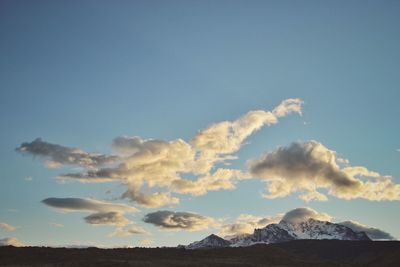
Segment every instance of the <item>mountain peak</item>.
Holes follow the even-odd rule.
[[[185,247],[188,249],[211,248],[249,246],[256,244],[265,244],[286,242],[288,241],[300,239],[327,239],[350,240],[371,240],[366,234],[365,232],[357,232],[346,226],[326,221],[310,218],[303,221],[295,222],[289,222],[282,220],[277,224],[269,224],[263,228],[254,230],[253,234],[245,235],[238,237],[234,237],[229,240],[224,239],[214,234],[212,234],[200,241],[194,242]]]
[[[212,234],[199,241],[194,242],[185,247],[188,249],[192,249],[207,248],[212,248],[227,247],[231,245],[231,242],[220,237],[214,234]]]

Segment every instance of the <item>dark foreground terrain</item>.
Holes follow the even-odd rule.
[[[270,245],[258,245],[250,247],[195,250],[189,250],[173,248],[156,248],[148,249],[142,248],[120,249],[100,249],[96,248],[78,249],[34,247],[17,248],[13,247],[0,247],[0,266],[391,266],[396,267],[400,266],[400,242],[394,241],[381,242],[359,241],[315,240],[298,240],[285,243]]]

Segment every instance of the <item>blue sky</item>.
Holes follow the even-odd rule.
[[[354,220],[386,231],[399,238],[399,203],[397,199],[377,201],[361,198],[349,200],[328,194],[328,201],[303,202],[295,192],[281,198],[264,199],[265,182],[258,178],[237,181],[235,190],[218,190],[199,196],[171,192],[172,196],[180,198],[180,204],[156,208],[145,208],[118,197],[127,189],[119,180],[106,183],[81,183],[75,180],[62,183],[54,179],[58,174],[83,171],[75,166],[64,166],[60,169],[45,168],[42,157],[18,153],[15,149],[25,142],[31,142],[39,137],[46,142],[103,154],[111,154],[113,139],[120,136],[135,136],[170,141],[180,138],[189,143],[198,131],[218,122],[235,120],[250,111],[259,110],[271,111],[285,99],[298,98],[304,101],[301,117],[296,112],[280,118],[278,123],[255,132],[244,141],[240,149],[231,154],[238,156],[228,167],[246,172],[246,161],[294,142],[317,141],[350,161],[351,166],[363,166],[384,176],[391,176],[395,184],[399,183],[400,171],[399,134],[400,58],[399,1],[80,1],[1,1],[0,6],[0,170],[0,221],[18,227],[15,231],[0,230],[0,237],[12,236],[26,244],[52,245],[93,244],[110,246],[133,245],[152,240],[153,245],[174,245],[200,239],[210,232],[219,233],[218,225],[198,231],[167,231],[141,220],[146,213],[162,210],[192,212],[216,220],[218,224],[231,223],[241,214],[271,216],[304,206],[327,213],[338,220]],[[40,202],[50,197],[59,198],[90,198],[137,207],[141,212],[126,214],[127,218],[150,233],[120,237],[109,237],[115,225],[91,225],[82,220],[89,212],[61,212]],[[56,222],[64,227],[49,226],[49,222]]]

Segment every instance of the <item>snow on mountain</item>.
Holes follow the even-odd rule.
[[[327,239],[350,240],[371,240],[366,234],[365,232],[357,232],[346,226],[325,221],[321,221],[313,219],[309,219],[304,221],[295,223],[282,220],[277,224],[270,224],[263,228],[259,229],[255,229],[253,234],[243,235],[232,237],[228,240],[222,238],[213,234],[200,241],[192,243],[185,247],[188,249],[209,248],[228,247],[235,247],[250,246],[256,244],[267,244],[285,242],[300,239]]]
[[[212,234],[199,241],[194,242],[190,244],[185,247],[187,249],[191,249],[210,248],[229,247],[231,244],[231,242],[220,237],[216,235]]]
[[[280,227],[288,232],[292,236],[296,239],[327,239],[350,240],[370,240],[367,235],[363,232],[355,232],[350,228],[346,226],[325,221],[320,221],[311,218],[307,220],[299,223],[290,223],[282,220],[279,224]]]
[[[255,229],[253,234],[241,239],[236,241],[237,242],[232,242],[232,246],[248,246],[261,243],[266,244],[283,242],[288,241],[296,239],[277,224],[270,224],[265,227],[260,229]]]

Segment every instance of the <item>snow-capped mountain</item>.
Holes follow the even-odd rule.
[[[253,234],[239,240],[232,242],[232,246],[249,246],[255,244],[262,243],[266,244],[284,242],[296,239],[285,230],[280,227],[279,224],[270,224],[265,227],[260,229],[255,229]],[[231,241],[235,241],[232,238]]]
[[[224,239],[213,234],[200,241],[189,244],[186,248],[191,249],[225,247],[233,247],[250,246],[256,244],[267,244],[285,242],[300,239],[327,239],[350,240],[371,240],[366,234],[365,232],[357,232],[346,226],[325,221],[321,221],[313,219],[309,219],[305,221],[297,223],[288,222],[283,220],[277,224],[270,224],[263,228],[254,230],[253,234],[232,237],[228,240]]]
[[[346,226],[339,224],[333,223],[326,221],[321,221],[310,218],[311,219],[298,223],[290,223],[282,220],[279,224],[280,227],[288,232],[292,236],[296,239],[327,239],[350,240],[370,240],[368,236],[363,232],[355,232],[350,228]]]
[[[231,244],[231,242],[220,237],[214,234],[212,234],[199,241],[194,242],[190,244],[185,247],[187,249],[193,249],[206,248],[210,248],[229,247]]]

